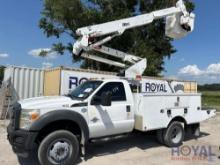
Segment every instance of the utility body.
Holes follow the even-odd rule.
[[[59,164],[66,165],[70,165],[75,163],[80,153],[84,156],[86,153],[86,148],[87,144],[97,139],[115,136],[134,132],[135,130],[144,132],[156,130],[157,134],[157,138],[159,142],[169,147],[176,147],[182,144],[185,134],[195,137],[199,137],[199,123],[211,117],[215,116],[215,110],[202,110],[201,103],[201,94],[197,93],[192,93],[178,92],[182,86],[178,84],[172,88],[171,82],[167,82],[167,85],[152,83],[147,82],[140,78],[147,66],[147,59],[142,58],[103,46],[103,44],[120,35],[128,29],[146,25],[156,19],[165,18],[167,23],[166,34],[173,38],[181,38],[193,30],[195,14],[187,12],[184,3],[180,0],[175,7],[157,11],[147,14],[106,23],[98,25],[90,26],[78,29],[77,34],[81,36],[73,46],[73,52],[75,55],[105,63],[108,63],[125,69],[124,77],[120,77],[113,79],[100,79],[87,81],[79,86],[67,95],[63,96],[53,96],[33,98],[22,100],[15,104],[10,114],[11,118],[8,128],[8,138],[14,150],[19,156],[27,157],[33,149],[37,149],[39,163],[47,165],[54,165]],[[91,54],[94,50],[120,59],[131,64],[130,66],[97,56]],[[98,41],[97,38],[105,37]]]

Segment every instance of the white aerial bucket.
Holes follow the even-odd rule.
[[[186,17],[179,13],[167,17],[166,20],[166,36],[170,37],[174,39],[179,39],[186,36],[186,35],[194,30],[195,14],[191,13],[190,15]]]

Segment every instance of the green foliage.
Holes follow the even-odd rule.
[[[77,38],[75,31],[77,28],[114,20],[127,17],[134,16],[135,12],[135,7],[137,4],[137,0],[44,0],[44,6],[42,12],[42,18],[40,19],[39,26],[47,37],[53,37],[60,38],[68,36],[70,40],[68,44],[62,43],[54,44],[52,50],[59,52],[59,53],[64,55],[65,51],[72,52],[72,42]],[[165,20],[159,20],[147,26],[134,29],[127,31],[120,37],[116,38],[108,45],[119,50],[144,57],[148,58],[148,67],[145,74],[155,76],[161,73],[164,69],[164,58],[170,58],[172,54],[176,52],[176,51],[171,42],[170,38],[166,37],[164,32],[165,26]],[[159,9],[172,6],[176,3],[176,0],[167,0],[163,1],[153,0],[140,0],[140,14],[147,13]],[[83,62],[81,67],[112,71],[118,70],[114,67],[87,60]],[[192,10],[194,7],[193,3],[187,1],[187,6]]]
[[[212,108],[216,109],[220,111],[220,84],[206,84],[204,85],[200,85],[199,84],[198,89],[202,94],[202,103],[204,108]]]
[[[46,57],[49,52],[45,50],[41,50],[40,54],[39,55],[39,56],[44,57]]]
[[[203,85],[199,85],[198,88],[199,91],[220,91],[220,84],[207,84]]]
[[[216,109],[220,111],[220,91],[203,91],[202,94],[202,104],[204,108],[211,108]]]

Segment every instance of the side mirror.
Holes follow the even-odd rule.
[[[91,105],[101,105],[101,98],[96,96],[94,96],[91,101]]]
[[[112,95],[111,92],[104,92],[103,94],[102,92],[101,99],[101,105],[104,106],[111,106]]]

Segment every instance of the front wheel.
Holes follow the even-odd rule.
[[[38,156],[39,162],[43,165],[66,165],[75,164],[79,154],[79,143],[75,135],[68,131],[64,130],[61,130],[53,132],[46,137],[44,139],[41,143],[38,150]]]

